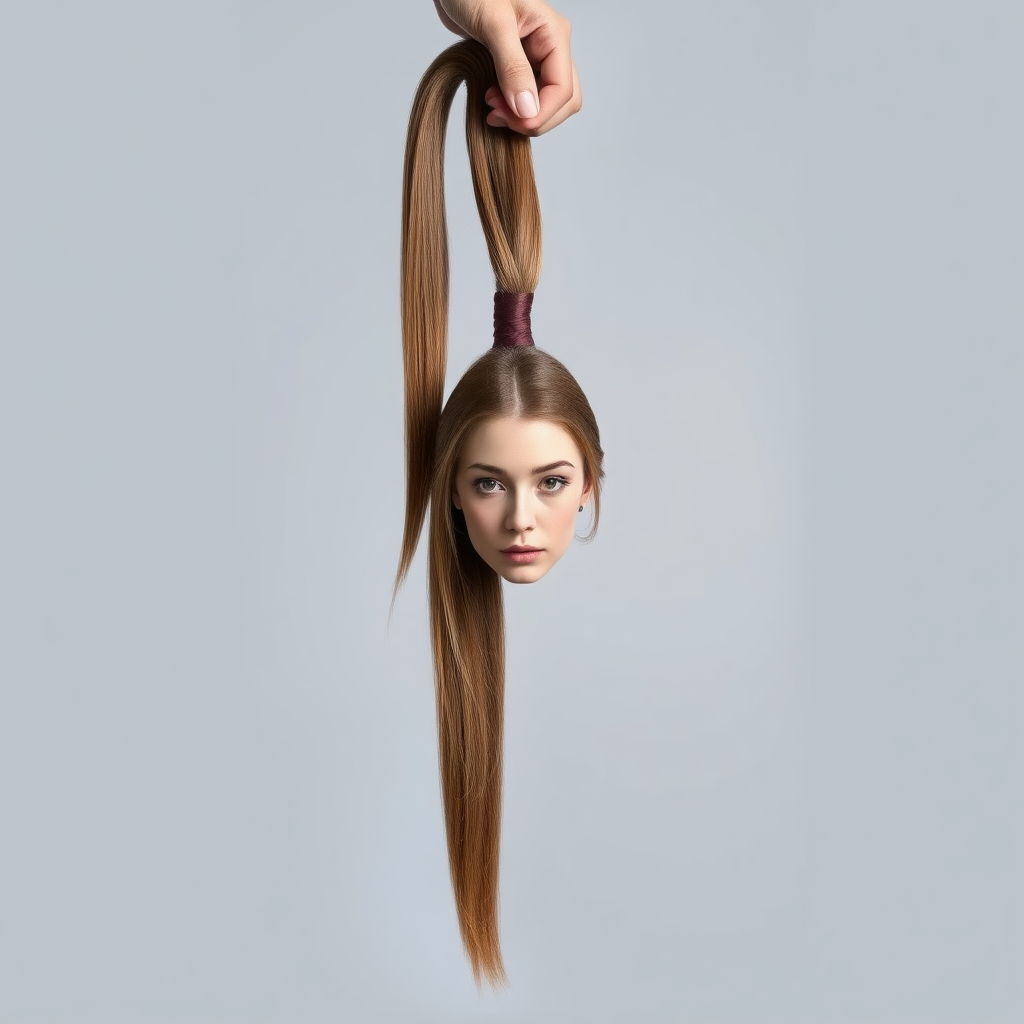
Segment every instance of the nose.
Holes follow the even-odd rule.
[[[510,493],[508,512],[506,519],[506,526],[509,531],[520,534],[533,529],[535,525],[535,511],[533,505],[532,493],[527,489],[519,489]]]

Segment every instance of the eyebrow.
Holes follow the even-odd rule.
[[[561,460],[539,467],[535,468],[531,471],[531,475],[537,475],[548,472],[562,466],[568,466],[571,468],[575,468],[573,464],[566,460]],[[502,468],[488,464],[474,463],[467,467],[467,469],[478,469],[498,475],[508,476],[509,474]]]

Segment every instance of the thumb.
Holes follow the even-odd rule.
[[[539,113],[539,103],[535,75],[523,48],[518,31],[518,26],[514,17],[483,26],[481,30],[482,41],[490,50],[498,77],[498,85],[511,110],[521,119],[531,119]]]

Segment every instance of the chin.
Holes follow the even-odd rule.
[[[547,569],[528,573],[521,570],[513,572],[502,572],[498,574],[508,582],[514,584],[528,584],[536,582],[544,576]]]
[[[534,583],[541,579],[553,566],[554,562],[545,559],[542,564],[538,563],[517,566],[505,564],[491,566],[503,579],[512,584],[525,584]]]

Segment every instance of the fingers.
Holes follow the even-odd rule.
[[[509,111],[520,121],[538,121],[540,111],[537,82],[530,62],[520,39],[518,22],[509,6],[494,13],[481,27],[481,40],[490,50],[498,77],[498,84]]]
[[[552,12],[551,20],[545,21],[523,38],[522,43],[525,52],[533,67],[537,68],[537,82],[539,87],[540,109],[535,127],[545,126],[572,101],[574,93],[574,67],[570,52],[570,39],[571,27],[568,21]],[[562,119],[575,111],[570,109]]]
[[[488,125],[497,128],[508,128],[533,137],[546,133],[582,108],[582,96],[575,66],[571,66],[571,90],[569,100],[558,109],[545,121],[543,104],[539,117],[532,119],[520,119],[510,109],[501,90],[496,85],[485,93],[485,101],[493,108],[487,119]],[[536,127],[528,127],[532,123],[536,123]]]
[[[498,86],[487,93],[487,102],[494,108],[487,120],[494,127],[505,126],[524,135],[537,136],[550,130],[581,109],[582,101],[578,77],[571,57],[570,44],[571,27],[570,22],[542,0],[433,0],[439,17],[452,32],[479,40],[490,50],[498,78]]]
[[[582,102],[577,74],[570,55],[571,24],[567,20],[545,4],[537,3],[519,20],[509,6],[484,8],[491,14],[479,24],[480,39],[491,51],[498,78],[498,86],[493,95],[504,103],[494,105],[497,118],[503,119],[508,127],[523,134],[538,136],[556,126],[581,108]],[[497,122],[488,117],[488,123],[493,125]]]

